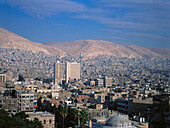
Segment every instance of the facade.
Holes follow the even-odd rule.
[[[2,108],[6,110],[6,111],[10,113],[14,113],[18,112],[18,98],[14,98],[11,96],[7,96],[3,97],[0,97],[0,108]]]
[[[54,84],[62,84],[62,63],[56,62],[58,63],[54,63]]]
[[[104,103],[107,95],[107,93],[97,93],[95,94],[94,95],[94,99],[99,103]]]
[[[137,115],[140,113],[138,112],[144,111],[148,108],[150,108],[153,104],[153,100],[152,99],[154,98],[147,98],[142,100],[135,98],[131,99],[129,99],[128,104],[128,114],[131,115]]]
[[[108,109],[87,109],[89,110],[85,110],[88,112],[89,118],[98,117],[109,117],[111,114]]]
[[[11,71],[7,71],[6,74],[6,81],[12,81],[13,77],[13,73]]]
[[[6,83],[6,74],[0,74],[0,82],[4,83],[5,81]]]
[[[98,86],[103,87],[104,85],[104,80],[100,78],[98,78],[96,84]]]
[[[26,117],[28,118],[26,119],[33,120],[36,118],[41,121],[44,127],[45,128],[55,128],[55,115],[45,111],[46,112],[33,112],[25,113],[30,117]]]
[[[15,90],[9,89],[11,90],[4,90],[3,96],[2,94],[0,97],[0,108],[2,108],[6,110],[7,112],[12,113],[18,112],[18,102],[17,91]]]
[[[118,112],[125,114],[128,114],[128,101],[130,100],[126,99],[117,99],[117,108]]]
[[[80,79],[80,63],[72,62],[73,63],[67,62],[66,63],[66,82],[67,84],[69,80]]]
[[[119,86],[124,86],[124,78],[125,77],[121,76],[119,78]]]
[[[105,77],[104,80],[104,86],[107,87],[111,87],[113,83],[113,82],[112,78]]]
[[[19,93],[19,111],[32,112],[36,110],[37,108],[37,93],[33,92],[23,92]]]

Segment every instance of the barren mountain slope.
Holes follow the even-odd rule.
[[[170,49],[162,48],[151,48],[149,49],[156,53],[161,55],[165,58],[166,58],[170,59]]]
[[[0,27],[0,47],[2,48],[6,48],[23,49],[29,51],[29,50],[37,52],[42,51],[48,54],[53,54],[62,56],[66,55],[64,54],[66,53],[61,50],[57,48],[54,48],[50,46],[48,46],[38,43],[33,42],[18,35],[4,29]]]
[[[51,46],[61,49],[69,54],[77,57],[81,55],[84,59],[95,57],[96,57],[99,55],[111,55],[119,57],[130,57],[128,58],[135,57],[142,57],[146,56],[155,57],[162,56],[159,54],[154,52],[149,49],[146,48],[133,45],[123,45],[115,44],[111,42],[100,40],[77,40],[79,41],[67,42],[48,42],[43,44]]]

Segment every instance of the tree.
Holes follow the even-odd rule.
[[[67,116],[68,112],[67,108],[63,106],[60,108],[60,114],[62,117],[62,128],[64,128],[64,121]]]
[[[39,120],[37,119],[39,118],[34,118],[33,123],[35,128],[43,128],[42,122]]]
[[[88,118],[88,112],[84,109],[83,108],[80,112],[80,118],[81,124],[81,128],[83,128],[84,125],[85,127],[86,122],[87,124]]]
[[[25,118],[29,116],[27,115],[26,115],[24,111],[22,111],[15,114],[15,116],[16,118],[27,119]]]
[[[75,107],[74,109],[71,109],[71,113],[73,117],[74,125],[75,123],[74,128],[76,125],[76,123],[78,115],[78,111]]]
[[[28,116],[24,113],[26,112],[22,112],[16,113],[16,115],[12,117],[13,116],[9,116],[9,115],[4,109],[0,109],[0,128],[2,127],[3,128],[43,128],[43,126],[41,122],[37,119],[36,121],[31,121],[25,118]]]

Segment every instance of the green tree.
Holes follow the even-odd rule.
[[[71,113],[73,117],[74,125],[74,127],[76,127],[76,123],[78,115],[78,111],[75,107],[74,109],[71,109]]]
[[[13,116],[9,116],[9,115],[4,109],[0,109],[0,128],[43,128],[43,126],[41,122],[38,119],[36,120],[31,121],[25,118],[28,116],[24,113],[26,112],[22,112],[16,113],[16,115],[12,117]]]
[[[15,114],[15,116],[16,118],[27,119],[25,118],[29,116],[27,115],[26,115],[24,111],[22,111]]]
[[[83,108],[80,112],[80,118],[81,124],[81,128],[83,128],[84,125],[85,127],[86,122],[87,124],[88,118],[88,112],[84,109]]]
[[[60,111],[60,115],[62,116],[62,128],[64,128],[64,121],[67,116],[68,112],[67,108],[63,106],[62,106],[59,111]]]
[[[39,118],[34,118],[33,123],[35,128],[43,128],[42,122],[39,120],[37,119]]]

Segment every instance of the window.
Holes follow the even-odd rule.
[[[51,118],[49,121],[50,125],[51,123]]]
[[[46,124],[46,120],[44,120],[44,124]]]

